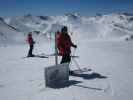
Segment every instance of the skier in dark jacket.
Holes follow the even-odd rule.
[[[58,33],[57,36],[57,46],[59,53],[60,56],[61,54],[62,58],[62,59],[60,63],[62,64],[63,63],[70,63],[71,59],[71,55],[70,57],[71,53],[71,47],[77,48],[77,45],[73,44],[72,40],[71,42],[71,37],[69,36],[67,27],[65,26],[61,29],[61,33]]]
[[[27,57],[33,57],[35,55],[32,54],[34,47],[35,42],[34,41],[32,37],[32,36],[31,32],[30,32],[27,37],[27,41],[29,45],[29,51]]]

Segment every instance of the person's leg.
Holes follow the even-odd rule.
[[[69,55],[64,55],[66,56],[62,56],[61,64],[64,63],[69,63],[70,65],[71,60],[71,56]],[[69,74],[73,74],[73,71],[70,71],[70,67],[69,69]],[[69,66],[68,65],[68,67],[69,67]]]
[[[70,63],[71,61],[71,56],[69,55],[68,54],[66,59],[67,63],[71,64]],[[74,72],[70,70],[70,66],[69,68],[69,73],[71,76]]]
[[[32,52],[33,52],[33,47],[35,46],[31,45],[31,55],[34,56]]]
[[[71,59],[70,55],[68,54],[69,55],[64,55],[63,54],[62,59],[60,63],[60,64],[65,63],[70,63]]]
[[[65,63],[65,61],[66,57],[64,56],[63,55],[60,63],[61,64]]]
[[[30,45],[30,48],[28,53],[28,57],[32,57],[34,55],[32,53],[33,49],[33,45]]]
[[[66,62],[69,63],[71,62],[71,57],[72,56],[68,55],[66,57]]]

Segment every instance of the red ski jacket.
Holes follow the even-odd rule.
[[[28,36],[27,41],[29,45],[33,45],[34,43],[32,36],[30,36],[32,35]]]
[[[71,53],[71,46],[75,46],[74,45],[71,40],[70,36],[68,34],[64,34],[60,33],[61,34],[57,34],[57,46],[59,53],[59,55],[64,56],[62,55],[67,55]]]

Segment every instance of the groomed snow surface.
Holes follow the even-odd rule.
[[[70,76],[70,84],[64,87],[60,88],[49,88],[45,87],[44,72],[44,68],[54,64],[54,57],[50,56],[49,58],[23,58],[27,55],[28,49],[28,45],[4,45],[0,46],[0,99],[3,100],[131,100],[133,91],[133,77],[132,79],[133,73],[133,41],[126,41],[128,42],[122,41],[83,41],[77,43],[78,47],[76,51],[72,49],[72,54],[78,55],[80,57],[72,59],[72,63],[70,67],[72,69],[76,69],[76,63],[73,61],[76,60],[81,67],[88,67],[92,69],[92,71],[85,73],[78,77]],[[48,41],[41,44],[35,44],[34,54],[40,54],[42,53],[47,54],[51,54],[54,50],[54,46],[52,41]],[[102,76],[103,78],[98,77]]]

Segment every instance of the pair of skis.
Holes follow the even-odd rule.
[[[72,70],[72,72],[77,73],[82,73],[90,71],[92,71],[92,69],[88,68],[82,68],[80,69]]]
[[[87,67],[86,68],[82,68],[73,70],[71,70],[69,74],[72,75],[78,74],[82,74],[92,71],[92,69]]]
[[[22,58],[34,58],[32,57],[41,58],[47,58],[49,57],[43,54],[36,54],[38,55],[26,56]]]

